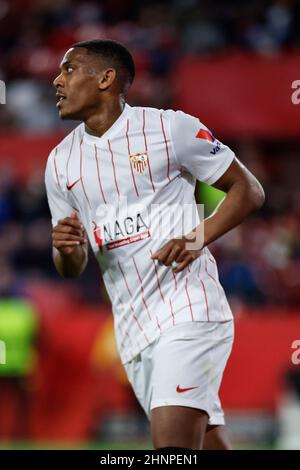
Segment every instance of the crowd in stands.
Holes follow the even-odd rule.
[[[55,99],[51,84],[58,71],[58,65],[67,47],[78,41],[104,37],[114,39],[127,45],[133,53],[138,73],[130,98],[131,103],[159,107],[171,106],[172,92],[169,83],[169,75],[181,54],[196,55],[222,54],[242,49],[251,53],[270,55],[299,46],[300,40],[299,22],[300,18],[300,0],[253,0],[249,2],[234,0],[212,2],[208,0],[168,0],[164,1],[116,0],[90,0],[86,1],[72,0],[0,0],[0,79],[7,83],[7,105],[0,110],[0,127],[39,132],[48,131],[61,127],[54,105]]]

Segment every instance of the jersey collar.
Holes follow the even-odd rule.
[[[123,127],[124,123],[128,118],[132,112],[133,108],[126,103],[125,104],[124,109],[120,115],[117,119],[107,131],[100,137],[94,136],[88,133],[84,130],[84,142],[86,143],[95,144],[99,144],[103,141],[109,139],[110,139]],[[83,125],[83,130],[84,128],[84,123]]]

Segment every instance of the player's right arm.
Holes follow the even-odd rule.
[[[52,218],[52,234],[53,256],[54,265],[61,276],[74,278],[79,276],[85,269],[88,259],[88,245],[85,232],[77,213],[67,200],[62,188],[62,184],[58,178],[58,173],[55,160],[55,152],[52,152],[48,158],[45,175],[45,180],[48,202]]]
[[[84,270],[87,264],[88,258],[88,245],[84,229],[77,215],[76,211],[73,211],[70,216],[58,221],[57,225],[53,227],[52,233],[53,255],[53,260],[57,270],[61,276],[74,278],[79,276]]]

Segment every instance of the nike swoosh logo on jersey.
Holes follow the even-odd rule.
[[[198,388],[199,388],[199,386],[186,388],[182,388],[178,385],[176,389],[177,392],[180,393],[181,393],[191,390]]]
[[[67,184],[66,186],[69,191],[81,180],[81,176],[79,179],[74,182],[70,185]]]

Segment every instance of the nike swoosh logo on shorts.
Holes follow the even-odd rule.
[[[81,176],[79,179],[74,182],[70,185],[66,185],[68,191],[69,189],[69,191],[81,180]]]
[[[182,388],[178,385],[176,389],[177,392],[180,393],[181,393],[191,390],[198,388],[199,388],[199,386],[187,388]]]

